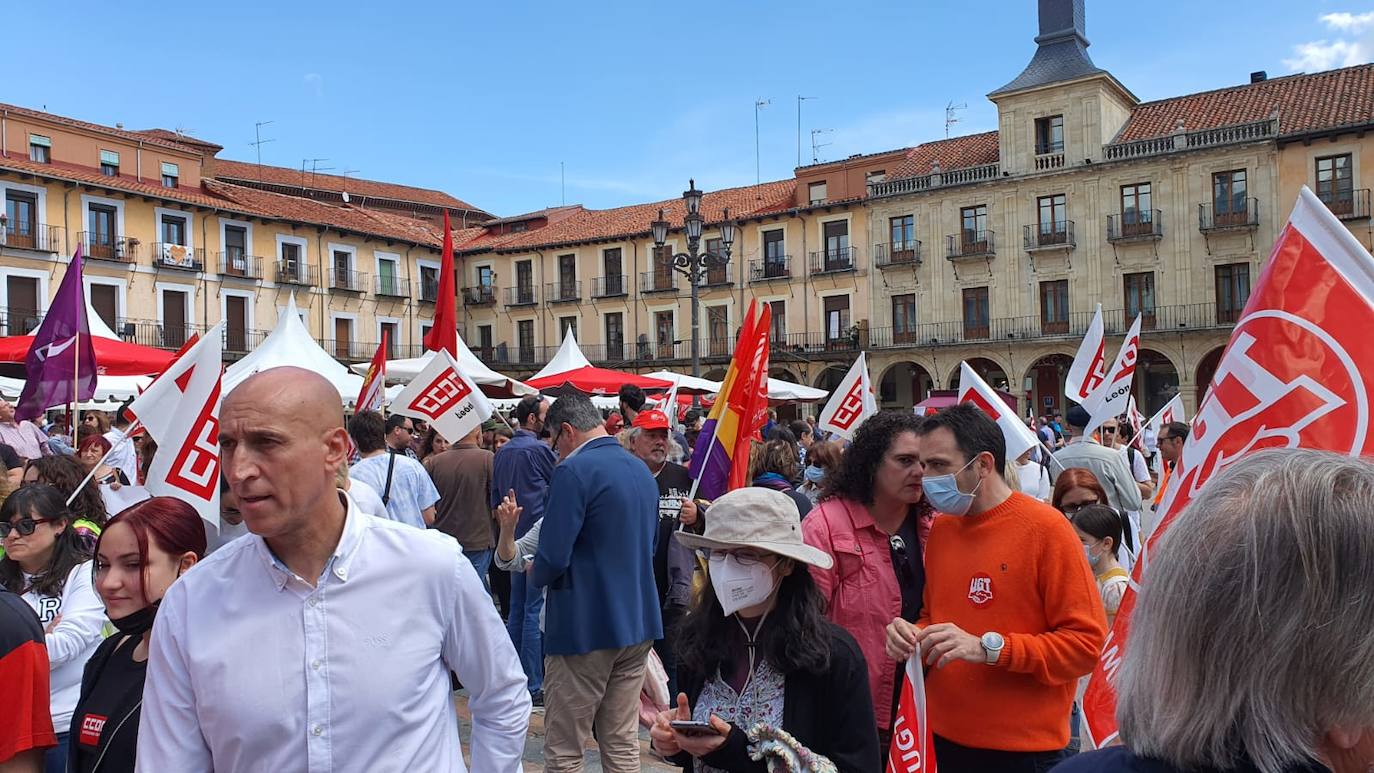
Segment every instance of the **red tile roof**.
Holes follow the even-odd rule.
[[[1280,136],[1374,123],[1374,63],[1311,74],[1301,74],[1139,104],[1113,143],[1164,136],[1172,133],[1180,119],[1186,132],[1252,122],[1278,116]]]
[[[159,130],[132,131],[102,125],[8,104],[0,103],[0,110],[15,115],[115,137],[135,142],[142,142],[174,149],[189,154],[197,154],[204,151],[191,147],[185,141],[173,141],[160,136],[153,135],[148,131],[167,131]]]
[[[383,237],[437,249],[442,246],[442,226],[433,226],[423,221],[378,210],[334,205],[316,201],[208,179],[205,184],[206,189],[235,207],[263,216],[303,223],[321,225],[338,230]]]
[[[942,170],[958,169],[996,163],[999,159],[998,131],[987,132],[924,143],[909,149],[905,160],[892,172],[887,175],[887,179],[898,179],[925,175],[930,173],[934,162],[938,161]]]
[[[589,210],[579,207],[554,211],[547,226],[521,233],[494,235],[485,235],[485,229],[468,229],[458,233],[466,237],[469,232],[482,230],[484,234],[465,239],[457,249],[467,252],[480,250],[521,251],[537,248],[626,238],[648,234],[651,222],[657,218],[661,209],[674,230],[681,230],[686,212],[684,201],[680,198],[603,210]],[[791,208],[796,180],[788,179],[754,186],[747,186],[704,193],[700,210],[708,225],[724,220],[724,210],[728,207],[733,220]]]
[[[160,128],[135,130],[132,133],[189,147],[194,152],[213,155],[223,149],[223,146],[204,140],[199,139],[182,133]]]
[[[210,207],[222,207],[227,204],[224,200],[208,194],[202,189],[189,187],[165,188],[159,182],[139,181],[132,175],[121,174],[116,177],[105,176],[94,168],[57,161],[47,164],[30,161],[27,157],[12,153],[7,157],[0,158],[0,169],[8,169],[50,178],[86,184],[95,187],[123,191],[128,193],[160,198],[192,205]]]
[[[205,175],[228,181],[258,182],[297,189],[311,189],[339,193],[347,190],[350,194],[390,199],[444,208],[486,213],[473,205],[440,191],[396,184],[315,172],[305,172],[295,169],[215,158],[207,162]]]

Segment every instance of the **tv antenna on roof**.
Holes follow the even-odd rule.
[[[344,203],[347,204],[350,200],[349,195],[346,189],[347,185],[347,180],[352,175],[361,171],[357,169],[345,169],[340,174],[341,177],[345,178],[345,182],[343,186],[344,190],[341,191],[341,196]]]
[[[326,158],[314,158],[310,159],[303,159],[301,172],[302,176],[301,184],[302,188],[313,187],[314,183],[314,178],[317,173],[323,171],[330,171],[334,167],[323,167],[319,166],[320,162],[330,160]],[[305,175],[305,167],[308,162],[310,165],[310,185],[306,186]]]
[[[967,103],[962,103],[956,104],[951,100],[947,105],[945,111],[945,131],[946,139],[950,138],[950,127],[961,120],[955,116],[955,111],[967,109]]]
[[[819,154],[819,149],[833,144],[832,142],[820,143],[816,142],[819,136],[826,133],[833,133],[835,129],[811,129],[812,160],[812,164],[820,163]]]
[[[271,138],[265,140],[261,136],[261,127],[274,123],[274,120],[255,122],[255,141],[248,143],[256,148],[257,160],[257,164],[259,168],[260,183],[262,178],[261,168],[262,164],[261,159],[261,145],[275,140]]]
[[[755,101],[754,108],[755,118],[756,150],[756,186],[761,184],[760,146],[759,133],[759,112],[762,108],[771,104],[771,99],[766,99],[760,98]]]

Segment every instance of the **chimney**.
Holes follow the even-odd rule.
[[[1250,74],[1250,84],[1259,83],[1267,80],[1267,72],[1262,70],[1260,71],[1255,71]]]

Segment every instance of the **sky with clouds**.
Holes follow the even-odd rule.
[[[1016,76],[1034,52],[1035,0],[912,0],[832,2],[817,0],[731,0],[668,4],[642,0],[572,3],[535,0],[485,4],[416,0],[407,3],[281,2],[194,3],[168,16],[164,5],[137,0],[116,4],[78,0],[63,6],[65,17],[83,20],[73,35],[12,34],[0,50],[0,67],[10,74],[0,100],[126,128],[178,128],[225,146],[223,157],[254,161],[255,122],[272,121],[261,129],[263,163],[325,170],[445,190],[502,216],[566,202],[601,208],[678,196],[692,176],[702,188],[716,189],[791,176],[794,165],[901,147],[945,136],[946,105],[956,105],[954,135],[996,128],[996,108],[983,96]],[[1244,5],[1165,0],[1147,4],[1087,0],[1087,32],[1093,58],[1144,101],[1246,82],[1254,69],[1273,76],[1374,62],[1374,0],[1254,0]],[[42,4],[21,4],[6,13],[11,30],[50,29],[53,14]]]

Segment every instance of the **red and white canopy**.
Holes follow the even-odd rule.
[[[672,381],[592,366],[580,349],[570,329],[553,359],[533,377],[524,381],[527,385],[547,394],[557,395],[568,389],[592,395],[611,395],[617,393],[621,386],[627,384],[638,386],[646,390],[663,390],[671,388]]]

